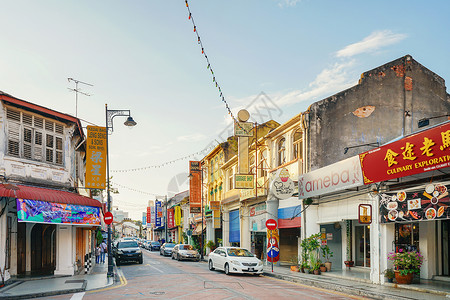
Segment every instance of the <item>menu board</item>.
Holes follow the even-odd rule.
[[[413,192],[399,191],[396,193],[381,193],[380,207],[381,223],[401,222],[424,221],[439,219],[450,219],[450,199],[447,187],[439,183],[430,183],[422,190]]]

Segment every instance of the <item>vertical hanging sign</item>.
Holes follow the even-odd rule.
[[[106,144],[107,132],[106,127],[91,126],[87,126],[87,138],[86,142],[87,146],[86,157],[86,166],[85,185],[87,188],[104,189],[106,188],[106,162],[107,142]]]
[[[202,185],[201,178],[201,161],[191,161],[189,162],[190,184],[189,193],[190,209],[190,213],[201,213],[201,183]]]
[[[172,228],[175,227],[174,216],[174,209],[172,208],[170,209],[168,209],[167,212],[168,228]]]
[[[162,210],[161,203],[160,201],[156,201],[155,204],[155,227],[161,227]]]

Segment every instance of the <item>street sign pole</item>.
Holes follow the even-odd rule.
[[[275,246],[272,242],[272,236],[273,230],[277,229],[277,224],[276,220],[272,219],[268,219],[265,224],[268,231],[269,230],[270,230],[269,239],[269,246],[268,257],[271,257],[272,267],[272,272],[273,274],[274,257],[275,251],[274,246]]]
[[[273,256],[274,252],[272,249],[272,272],[273,274],[273,269],[274,257]],[[271,241],[272,239],[272,232],[271,230],[270,239]]]

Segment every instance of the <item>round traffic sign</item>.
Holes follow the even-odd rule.
[[[104,216],[104,220],[105,224],[110,225],[113,221],[113,216],[111,212],[106,212]]]
[[[268,219],[265,224],[267,229],[271,230],[275,230],[277,228],[277,224],[276,220],[272,219]]]

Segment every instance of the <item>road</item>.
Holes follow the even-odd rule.
[[[160,256],[158,252],[144,251],[144,261],[142,265],[132,263],[117,267],[121,279],[120,283],[108,288],[76,294],[56,296],[47,299],[95,300],[102,299],[151,299],[155,298],[164,299],[296,299],[362,299],[362,298],[316,288],[263,276],[245,275],[226,275],[220,271],[209,271],[206,262],[177,261],[167,257]]]

